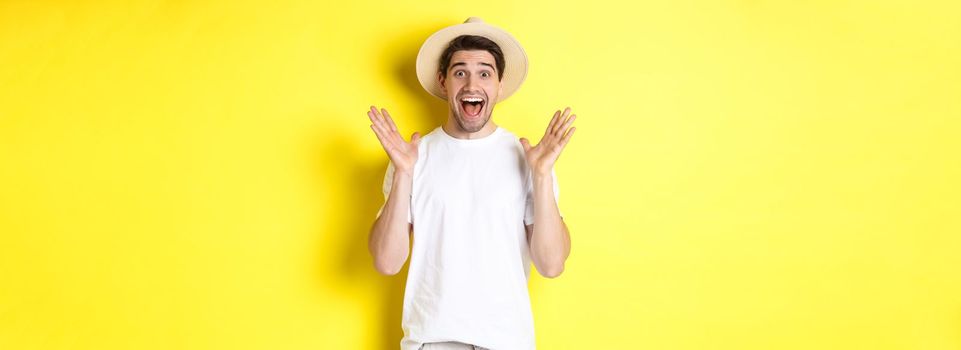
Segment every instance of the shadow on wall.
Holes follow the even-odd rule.
[[[336,130],[329,130],[322,138],[320,157],[315,168],[319,174],[326,174],[322,186],[328,189],[337,189],[335,193],[323,193],[323,200],[330,202],[323,207],[337,209],[337,214],[324,212],[319,241],[321,245],[340,244],[333,247],[325,246],[317,247],[320,251],[318,265],[321,275],[333,276],[338,281],[333,285],[346,286],[350,289],[370,289],[380,294],[380,300],[369,300],[382,308],[377,313],[380,322],[365,326],[364,334],[377,335],[378,349],[396,349],[403,335],[400,323],[401,319],[403,296],[407,271],[406,265],[401,272],[393,276],[383,276],[376,271],[367,246],[369,233],[377,212],[383,202],[382,183],[387,164],[387,159],[372,161],[362,154],[358,144],[365,142],[378,142],[372,134],[370,139],[358,140]],[[361,108],[357,115],[367,118]],[[361,127],[368,127],[362,120],[358,118]],[[337,175],[331,176],[331,169],[336,169]]]
[[[385,46],[381,56],[389,58],[394,75],[392,83],[400,83],[405,94],[404,100],[414,102],[416,115],[411,117],[417,125],[397,125],[405,139],[409,140],[409,138],[414,131],[420,131],[422,136],[446,122],[449,112],[447,102],[430,95],[419,83],[416,73],[416,57],[424,40],[436,31],[442,28],[459,22],[452,20],[450,21],[439,21],[431,25],[424,25],[415,30],[398,37]]]
[[[332,270],[342,285],[352,285],[361,288],[372,288],[381,293],[381,309],[378,314],[380,319],[369,333],[378,335],[379,349],[397,350],[403,335],[401,324],[403,299],[410,260],[396,276],[383,276],[377,273],[367,247],[369,232],[379,208],[384,202],[382,187],[388,160],[386,153],[377,161],[371,161],[358,145],[368,143],[377,144],[377,139],[368,127],[370,123],[364,111],[371,106],[357,106],[348,109],[358,113],[343,119],[357,122],[348,127],[363,129],[370,136],[360,139],[350,136],[357,133],[344,133],[328,129],[320,137],[320,153],[316,169],[321,174],[327,174],[326,185],[341,189],[342,196],[326,196],[322,200],[336,200],[338,203],[327,203],[328,208],[339,208],[340,216],[324,215],[320,237],[340,236],[332,240],[325,238],[320,242],[342,242],[334,254],[319,254],[319,269]],[[401,118],[416,125],[397,125],[403,137],[408,140],[415,130],[425,135],[446,120],[448,111],[447,104],[424,91],[416,77],[415,64],[416,56],[424,40],[435,31],[457,21],[453,20],[418,26],[416,30],[406,31],[385,41],[385,50],[379,53],[389,64],[394,76],[384,77],[384,84],[400,84],[404,93],[403,100],[414,102],[416,115]],[[400,115],[392,105],[376,105],[388,109],[397,120]],[[329,178],[330,169],[339,169],[335,180]],[[321,247],[322,253],[331,251]]]

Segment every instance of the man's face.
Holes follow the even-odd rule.
[[[494,56],[485,50],[467,50],[463,51],[457,51],[452,55],[446,77],[437,74],[448,101],[452,117],[463,131],[471,133],[480,131],[488,122],[491,116],[492,110],[501,92],[502,85],[499,79]]]

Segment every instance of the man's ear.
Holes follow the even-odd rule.
[[[445,85],[446,81],[445,77],[442,73],[438,72],[437,77],[438,77],[438,81],[441,88],[441,92],[444,97],[447,97],[446,87]]]

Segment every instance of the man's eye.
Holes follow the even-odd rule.
[[[462,71],[457,71],[456,73],[455,71],[455,76],[460,77],[464,75],[464,72]]]
[[[488,77],[491,75],[487,72],[483,72],[482,75],[484,77]]]

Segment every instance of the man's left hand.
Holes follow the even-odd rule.
[[[571,110],[568,106],[563,112],[559,110],[555,112],[546,130],[544,135],[538,144],[532,147],[526,138],[521,138],[520,141],[525,151],[525,157],[534,175],[543,176],[550,176],[551,171],[560,154],[577,128],[571,126],[577,115],[570,114]]]

